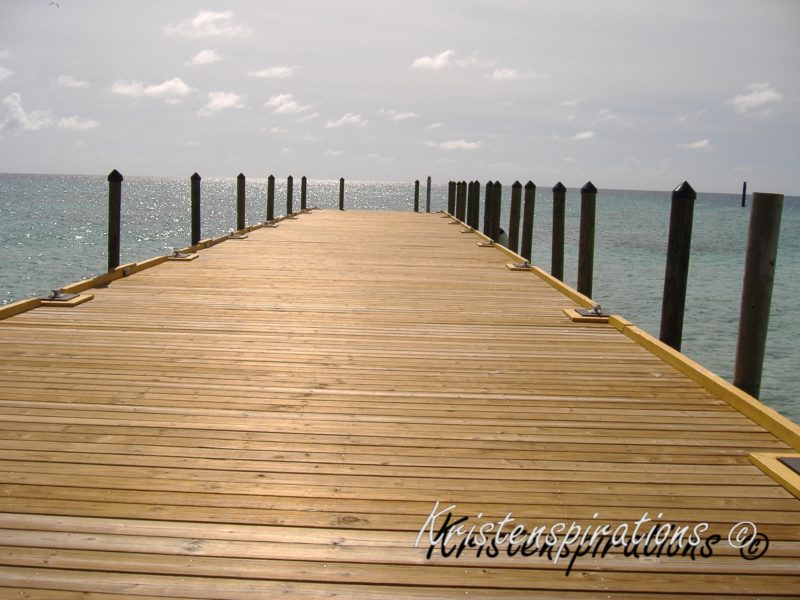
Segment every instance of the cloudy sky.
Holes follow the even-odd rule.
[[[686,178],[700,191],[738,191],[746,178],[751,190],[800,194],[800,2],[772,0],[490,1],[234,1],[0,0],[0,172],[106,173],[115,167],[127,175],[264,175],[391,180],[435,179],[532,180],[543,187],[560,180],[573,187],[591,179],[600,188],[670,189]]]

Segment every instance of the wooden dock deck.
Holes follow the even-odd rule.
[[[610,324],[573,323],[561,312],[574,302],[533,273],[507,270],[508,257],[435,214],[315,211],[201,251],[198,261],[164,263],[94,290],[95,299],[75,308],[42,307],[0,321],[0,597],[7,598],[319,598],[520,598],[800,596],[800,501],[747,459],[751,452],[792,452],[797,430],[783,424],[777,436]],[[654,520],[691,526],[704,522],[723,538],[710,557],[627,556],[617,547],[604,557],[580,556],[567,577],[565,558],[555,564],[545,556],[478,556],[469,548],[460,556],[426,558],[428,533],[414,546],[436,501],[478,525],[511,515],[529,528],[557,523],[632,525],[647,512]],[[725,541],[730,528],[746,520],[770,539],[767,554],[747,561]]]

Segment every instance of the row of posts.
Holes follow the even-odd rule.
[[[753,193],[734,372],[734,384],[755,397],[759,396],[773,285],[783,199],[781,194]],[[681,349],[683,323],[687,286],[695,192],[686,181],[672,192],[670,222],[659,340],[677,350]],[[536,186],[530,180],[524,187],[524,205],[522,199],[522,185],[518,180],[512,187],[507,247],[530,263],[531,256]],[[595,212],[597,189],[590,181],[581,188],[581,205],[578,261],[577,290],[591,299],[592,293],[595,232]],[[447,212],[474,229],[479,229],[480,182],[449,181]],[[551,274],[562,282],[564,266],[565,186],[560,182],[553,187],[553,209]],[[489,182],[485,184],[483,233],[495,242],[500,240],[502,230],[500,226],[502,187],[500,182]],[[522,238],[519,244],[520,218],[522,218]]]

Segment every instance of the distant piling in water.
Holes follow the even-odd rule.
[[[267,209],[266,218],[267,222],[273,221],[275,218],[274,210],[275,192],[275,178],[272,174],[268,176],[267,199]]]
[[[564,253],[565,231],[565,208],[566,188],[560,181],[552,188],[553,200],[553,217],[552,234],[551,257],[551,275],[561,281],[564,281]]]
[[[426,213],[431,213],[431,193],[432,181],[431,176],[427,177],[426,201]]]
[[[191,245],[194,246],[200,242],[201,236],[201,176],[196,172],[190,177],[191,209]]]
[[[590,298],[592,294],[595,232],[595,218],[597,189],[589,180],[581,190],[581,209],[578,266],[577,288],[580,293]]]
[[[742,208],[746,207],[747,184],[747,181],[744,181],[743,183],[741,201],[741,206]]]
[[[344,210],[345,182],[345,180],[342,176],[339,183],[339,210],[342,211]]]
[[[241,173],[237,177],[237,210],[236,229],[241,230],[245,228],[246,224],[246,218],[245,214],[246,206],[246,190],[245,192],[246,181],[245,174]]]
[[[301,177],[301,211],[307,210],[307,179],[305,175]]]
[[[415,180],[414,185],[414,212],[419,212],[419,200],[420,184],[419,180]]]
[[[108,272],[116,269],[120,264],[120,250],[121,208],[122,185],[123,177],[115,168],[107,177],[109,188],[108,219]]]

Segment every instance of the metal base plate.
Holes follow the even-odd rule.
[[[68,307],[73,307],[82,304],[91,300],[94,298],[93,294],[67,294],[62,297],[69,298],[65,300],[41,299],[41,306]]]

